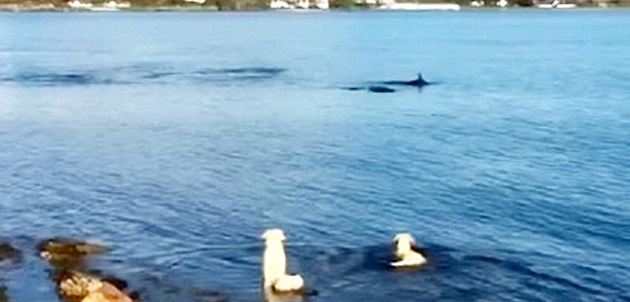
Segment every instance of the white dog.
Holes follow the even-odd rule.
[[[263,233],[262,238],[265,242],[265,249],[263,257],[263,281],[265,289],[271,289],[278,292],[292,292],[304,290],[305,284],[304,279],[299,275],[287,275],[287,261],[284,246],[284,242],[286,238],[282,230],[278,229],[269,229]]]
[[[416,251],[414,251],[414,247],[415,241],[411,234],[407,233],[401,233],[396,235],[394,239],[395,245],[395,256],[398,261],[390,263],[391,266],[396,267],[409,267],[424,265],[427,261],[423,255]]]

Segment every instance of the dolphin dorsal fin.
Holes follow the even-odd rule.
[[[424,80],[422,75],[423,74],[419,73],[417,75],[417,80],[416,80],[419,84],[423,85],[424,84],[428,84],[428,82]]]

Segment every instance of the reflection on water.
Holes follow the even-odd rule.
[[[183,284],[173,280],[166,276],[161,272],[146,268],[142,268],[134,270],[134,273],[128,275],[129,279],[129,288],[143,301],[155,301],[174,302],[178,301],[189,302],[225,302],[232,301],[227,293],[224,293],[211,289],[211,287],[196,286],[188,284]]]
[[[268,287],[261,290],[263,292],[264,296],[263,300],[266,302],[301,302],[305,300],[303,296],[299,294],[293,293],[278,293],[274,292],[271,288]]]
[[[0,302],[8,302],[10,301],[8,296],[6,292],[6,287],[4,285],[0,284]]]
[[[5,280],[5,272],[9,267],[13,267],[21,262],[22,258],[22,253],[10,244],[0,240],[0,302],[9,302],[10,300],[7,292],[7,288],[4,284]]]

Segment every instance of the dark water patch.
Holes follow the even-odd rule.
[[[341,87],[339,88],[343,90],[354,91],[359,91],[367,89],[365,87],[353,86],[343,86],[345,87]]]
[[[452,248],[428,243],[423,247],[429,263],[418,267],[398,268],[391,267],[389,263],[394,260],[393,246],[386,244],[366,246],[357,248],[349,247],[339,247],[305,246],[295,250],[300,257],[301,268],[300,272],[320,293],[324,302],[328,299],[331,292],[344,291],[346,300],[351,301],[367,299],[372,299],[376,300],[394,297],[400,301],[466,300],[483,297],[483,290],[465,281],[466,267],[458,254],[464,253]]]
[[[88,72],[61,72],[57,73],[51,72],[21,72],[11,76],[1,78],[2,82],[16,83],[24,85],[45,86],[50,86],[97,85],[113,84],[116,83],[113,79],[99,77],[97,74]]]
[[[269,76],[273,76],[277,75],[286,71],[287,70],[282,68],[266,67],[245,67],[243,68],[230,68],[218,69],[219,72],[223,73],[232,74],[236,74],[250,76],[254,75],[257,76],[261,76],[265,75]]]
[[[10,244],[5,242],[0,242],[0,262],[7,261],[14,263],[20,262],[22,259],[22,252]]]
[[[293,249],[299,251],[301,256],[301,262],[308,262],[315,263],[318,269],[319,273],[326,275],[335,275],[339,276],[369,272],[397,272],[401,273],[412,272],[419,270],[440,270],[447,269],[453,261],[453,249],[447,247],[432,245],[423,246],[420,250],[429,262],[426,265],[415,268],[405,269],[394,269],[390,264],[394,259],[394,249],[393,245],[373,245],[358,248],[342,247],[332,247],[326,248],[314,246],[306,246]]]
[[[500,270],[506,270],[521,276],[525,277],[526,280],[535,280],[534,283],[541,284],[547,284],[551,283],[556,285],[560,288],[572,289],[578,292],[584,292],[595,296],[605,294],[599,290],[582,284],[578,281],[546,272],[542,271],[542,269],[534,269],[531,264],[524,262],[495,256],[475,255],[469,255],[464,257],[464,261],[475,266],[491,265],[500,268]]]
[[[153,64],[141,64],[136,65],[93,70],[63,71],[20,71],[14,74],[1,77],[0,82],[37,86],[69,86],[102,85],[145,84],[156,82],[183,83],[214,82],[223,83],[228,82],[259,81],[272,79],[285,72],[287,69],[271,67],[249,67],[225,68],[183,69],[176,66]]]
[[[160,79],[168,77],[176,76],[179,74],[176,72],[166,72],[152,71],[148,71],[144,74],[140,76],[144,79],[154,80],[159,79]]]
[[[264,80],[276,77],[287,70],[281,68],[261,67],[244,67],[242,68],[211,68],[194,71],[191,74],[197,78],[195,79],[202,79],[208,81],[243,81]]]
[[[136,277],[131,276],[130,285],[136,289],[137,294],[141,297],[143,301],[183,302],[226,302],[231,300],[228,295],[219,291],[181,283],[174,281],[160,273],[152,270],[144,270]]]
[[[392,93],[396,92],[396,90],[392,88],[386,86],[378,85],[370,85],[368,86],[350,86],[342,87],[339,89],[350,91],[365,91],[373,93]]]

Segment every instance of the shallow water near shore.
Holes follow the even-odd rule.
[[[89,261],[90,266],[125,279],[147,301],[260,301],[260,235],[265,228],[280,227],[286,231],[292,272],[300,272],[319,294],[314,301],[629,301],[630,259],[630,134],[630,59],[630,12],[579,11],[569,12],[496,11],[445,13],[236,13],[0,14],[0,242],[9,242],[23,252],[19,261],[0,261],[0,301],[57,301],[48,277],[50,268],[35,256],[36,241],[57,235],[92,240],[109,245],[110,252]],[[396,272],[385,268],[393,234],[410,231],[430,255],[431,264],[420,270]],[[418,72],[438,84],[422,88],[396,87],[394,93],[380,94],[343,89],[380,81],[413,80]]]

